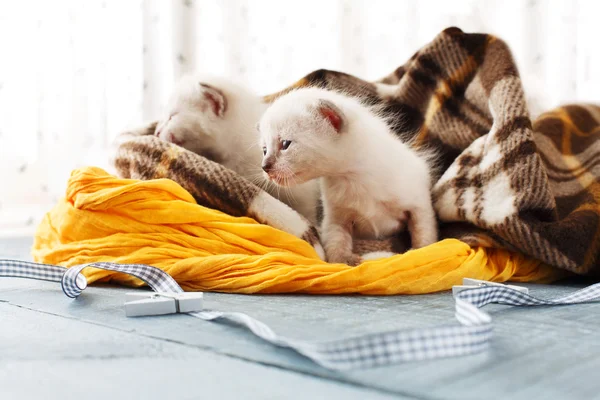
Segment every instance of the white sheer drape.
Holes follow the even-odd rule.
[[[571,101],[591,101],[600,103],[600,52],[597,45],[598,27],[595,20],[600,13],[600,2],[593,0],[488,0],[484,1],[466,0],[334,0],[273,1],[263,0],[132,0],[10,1],[0,1],[0,146],[0,234],[30,233],[41,217],[63,193],[70,171],[79,166],[94,165],[106,168],[106,146],[119,131],[157,116],[175,79],[183,73],[196,70],[237,77],[261,93],[278,90],[318,67],[340,70],[373,80],[388,73],[444,28],[453,25],[465,30],[495,33],[507,41],[514,51],[534,112]]]

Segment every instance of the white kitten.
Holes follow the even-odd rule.
[[[266,189],[270,194],[289,205],[307,218],[312,224],[316,223],[317,206],[319,195],[319,186],[315,181],[294,188],[283,190],[265,179],[261,172],[262,153],[258,144],[259,140],[256,124],[267,107],[262,98],[243,86],[222,77],[186,75],[178,81],[168,102],[166,116],[157,125],[155,135],[164,140],[173,143],[221,164]]]
[[[261,118],[259,126],[264,156],[262,166],[268,178],[280,185],[306,182],[320,178],[324,213],[322,232],[325,251],[330,262],[339,262],[355,265],[362,260],[352,252],[352,237],[371,238],[382,238],[398,233],[407,223],[414,249],[437,242],[437,224],[430,193],[432,155],[416,151],[400,140],[390,129],[385,120],[377,115],[377,111],[348,96],[318,88],[296,89],[277,99]]]

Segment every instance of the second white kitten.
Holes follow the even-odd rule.
[[[386,121],[373,110],[354,98],[335,92],[317,88],[307,88],[293,91],[277,99],[264,113],[259,124],[264,157],[262,167],[268,177],[278,185],[287,186],[320,179],[324,216],[322,227],[322,237],[328,261],[356,265],[362,261],[359,255],[353,254],[353,238],[383,238],[395,234],[407,226],[411,234],[412,248],[419,248],[436,242],[438,238],[436,218],[431,199],[431,154],[418,152],[400,140],[391,130]]]

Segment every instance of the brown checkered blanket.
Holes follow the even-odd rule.
[[[440,221],[440,236],[457,238],[475,246],[502,247],[531,256],[556,267],[583,275],[600,276],[600,107],[592,105],[568,105],[543,114],[532,124],[519,75],[509,48],[501,39],[487,34],[468,34],[455,27],[442,32],[391,74],[375,82],[368,82],[341,72],[319,70],[311,73],[283,91],[264,97],[268,103],[292,88],[315,85],[355,95],[375,104],[381,104],[395,122],[394,129],[403,138],[416,138],[415,144],[434,146],[443,154],[443,173],[433,188],[434,205]],[[121,176],[142,179],[171,178],[191,192],[199,204],[236,216],[249,216],[305,239],[321,251],[317,230],[296,213],[232,171],[202,157],[153,137],[155,122],[136,131],[121,134],[113,162]],[[356,251],[389,250],[400,252],[406,250],[406,234],[392,240],[356,242]]]

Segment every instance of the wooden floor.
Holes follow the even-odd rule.
[[[600,303],[572,306],[531,308],[487,307],[494,317],[495,336],[491,350],[474,356],[404,364],[342,373],[328,371],[289,351],[266,344],[242,329],[224,324],[205,322],[186,315],[128,318],[124,314],[124,293],[132,289],[108,287],[90,287],[75,301],[64,296],[58,284],[0,277],[0,399],[206,399],[386,399],[600,399],[600,379],[594,378],[600,369]],[[455,323],[451,293],[419,296],[376,297],[342,296],[336,297],[291,295],[249,296],[206,293],[205,304],[210,309],[245,312],[261,320],[283,335],[306,340],[324,340],[383,330]],[[29,259],[29,239],[0,240],[0,258]],[[527,285],[533,295],[552,297],[583,287],[583,283],[571,282],[553,286]]]

